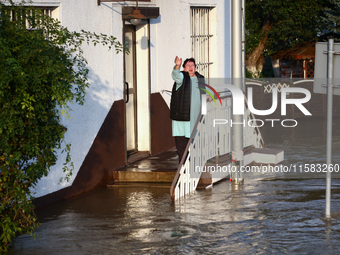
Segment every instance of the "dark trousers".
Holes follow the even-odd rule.
[[[184,136],[175,136],[175,143],[177,151],[179,158],[179,162],[180,162],[182,158],[187,145],[189,140],[189,138],[187,138]]]

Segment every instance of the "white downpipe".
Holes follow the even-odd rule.
[[[232,64],[232,77],[233,85],[239,87],[244,93],[245,89],[243,73],[243,65],[242,40],[243,36],[242,11],[242,0],[232,0]],[[244,115],[233,115],[232,119],[234,123],[241,123],[237,125],[233,125],[232,130],[232,141],[233,161],[234,166],[243,166],[243,156],[242,152],[243,146],[243,127]],[[235,175],[231,178],[236,181],[242,181],[243,177],[239,174],[235,173]]]
[[[243,73],[242,68],[243,68],[242,49],[243,28],[241,27],[243,26],[242,21],[242,1],[238,0],[232,0],[232,78],[235,83],[234,85],[236,85],[244,91],[244,88],[242,78]]]
[[[242,54],[242,76],[244,79],[244,92],[246,89],[245,80],[246,74],[245,69],[246,71],[245,60],[246,45],[245,32],[245,21],[246,11],[245,0],[242,0],[242,14],[241,12],[242,18]]]

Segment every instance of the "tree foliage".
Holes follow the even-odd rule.
[[[323,17],[323,19],[328,20],[329,23],[333,24],[333,27],[330,28],[336,33],[340,33],[340,1],[338,0],[330,0],[332,4],[330,7],[326,7],[325,10],[325,17]]]
[[[250,71],[255,71],[255,66],[261,64],[259,61],[263,61],[263,53],[266,49],[269,55],[282,50],[291,49],[304,42],[315,40],[321,34],[333,28],[334,20],[330,19],[330,16],[334,17],[340,14],[333,11],[335,10],[339,10],[338,1],[333,0],[248,0],[246,2],[246,62],[248,69],[253,69]]]
[[[70,149],[69,145],[64,145],[63,140],[66,129],[60,124],[61,116],[61,109],[67,110],[70,102],[84,103],[85,90],[89,86],[88,79],[88,71],[81,47],[84,42],[101,43],[109,48],[113,47],[117,53],[124,49],[115,37],[83,31],[79,32],[71,32],[57,21],[45,16],[37,9],[20,6],[5,6],[0,0],[0,124],[0,240],[1,244],[0,253],[7,250],[11,241],[17,234],[32,233],[37,224],[37,219],[35,215],[31,191],[37,183],[40,178],[47,175],[51,166],[55,164],[57,159],[56,150],[65,147],[66,151]],[[67,161],[71,160],[68,154]]]

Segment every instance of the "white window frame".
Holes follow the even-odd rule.
[[[59,17],[59,6],[51,5],[47,6],[43,6],[29,5],[27,6],[33,6],[34,8],[41,9],[44,15],[48,15],[49,17],[58,19]],[[26,28],[30,30],[32,28],[30,28],[27,20],[25,21],[26,25]],[[14,15],[16,15],[12,9],[10,14],[11,16],[11,17],[12,19]],[[17,16],[16,19],[21,18],[23,18],[21,17]],[[10,5],[7,6],[10,7]],[[27,15],[27,13],[24,14]]]

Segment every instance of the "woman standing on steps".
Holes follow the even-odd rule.
[[[172,135],[174,135],[177,152],[179,157],[179,161],[181,161],[185,150],[201,108],[201,94],[205,94],[205,92],[199,88],[204,88],[204,77],[196,71],[196,64],[194,58],[189,58],[184,61],[183,66],[183,71],[179,71],[182,64],[182,59],[177,56],[175,58],[175,65],[172,71],[172,78],[174,81],[170,106],[170,117],[172,120]]]

